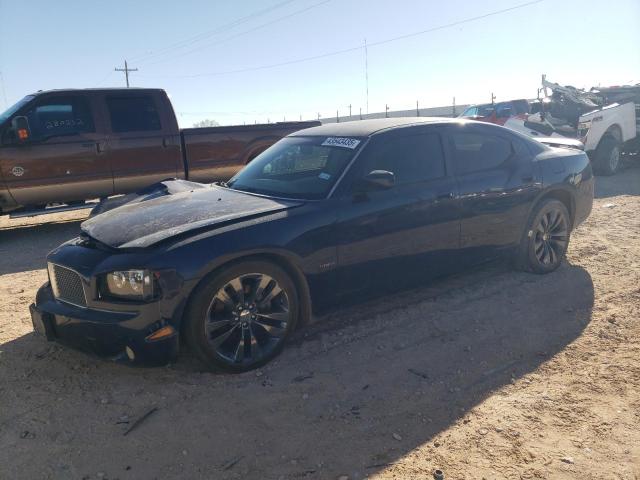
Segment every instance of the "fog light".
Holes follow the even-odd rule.
[[[135,357],[135,354],[133,350],[128,346],[126,346],[125,349],[126,354],[129,359],[129,360],[134,361]]]

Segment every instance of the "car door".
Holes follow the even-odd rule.
[[[374,136],[342,183],[343,206],[340,210],[337,226],[339,276],[342,291],[346,293],[370,287],[400,286],[441,273],[451,255],[457,250],[459,239],[459,216],[454,181],[447,171],[440,133],[422,128],[404,128]],[[392,188],[379,190],[373,189],[363,191],[360,186],[363,176],[374,170],[386,170],[394,173],[396,182]]]
[[[5,180],[10,194],[17,203],[25,206],[42,205],[53,202],[67,202],[113,195],[113,182],[110,168],[104,156],[99,153],[98,145],[105,138],[94,115],[95,110],[91,96],[81,93],[74,95],[49,95],[38,97],[15,114],[26,117],[29,125],[29,138],[21,142],[16,141],[11,135],[3,135],[3,143],[0,147],[0,161],[1,175]]]
[[[520,239],[522,225],[531,204],[538,190],[535,182],[532,161],[532,154],[522,141],[507,131],[487,125],[452,125],[446,129],[447,144],[460,198],[461,218],[461,228],[460,245],[467,262],[482,261],[493,256],[501,249],[517,244]]]
[[[177,127],[165,116],[161,115],[162,107],[157,96],[150,92],[122,92],[105,95],[104,100],[105,115],[109,134],[106,147],[106,154],[113,172],[115,194],[128,193],[166,179],[176,177],[181,166],[180,146],[174,141]]]

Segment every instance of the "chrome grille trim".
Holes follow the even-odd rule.
[[[87,307],[86,295],[81,276],[75,271],[69,268],[54,263],[48,262],[48,269],[49,277],[54,295],[57,300],[79,307],[83,308]]]

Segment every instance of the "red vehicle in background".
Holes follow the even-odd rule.
[[[494,103],[469,106],[460,116],[460,118],[466,118],[500,125],[504,125],[509,118],[518,117],[526,120],[528,114],[531,113],[529,102],[525,99],[516,100]]]

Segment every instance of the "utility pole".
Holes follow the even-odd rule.
[[[350,103],[348,107],[349,109],[349,117],[353,116],[352,115],[352,106]]]
[[[336,110],[336,123],[339,123],[340,122],[339,115],[339,110]]]
[[[496,98],[496,97],[492,91],[491,96],[491,103],[493,106]]]
[[[419,102],[420,101],[416,100],[416,116],[418,117],[420,116],[419,107]]]
[[[139,70],[137,68],[133,69],[128,67],[127,61],[125,59],[124,64],[124,69],[120,68],[115,68],[114,70],[119,72],[123,72],[125,73],[126,83],[127,88],[129,88],[130,84],[129,83],[129,72],[134,72]]]
[[[385,104],[385,118],[388,118],[389,107],[388,104]]]
[[[452,110],[452,117],[456,118],[456,103],[455,96],[453,97]]]
[[[360,106],[359,113],[359,119],[362,120],[362,109]]]

